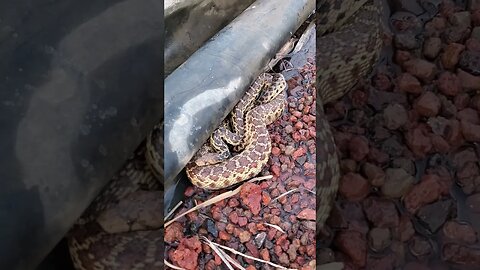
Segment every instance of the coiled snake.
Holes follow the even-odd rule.
[[[158,175],[163,175],[161,156],[158,149],[161,144],[161,126],[156,126],[147,140],[147,144],[139,149],[122,170],[115,176],[77,222],[68,235],[70,253],[76,269],[162,269],[163,239],[162,233],[163,223],[162,186],[156,179]],[[340,174],[334,141],[328,122],[323,114],[323,105],[342,96],[362,77],[366,75],[377,60],[382,43],[380,36],[382,8],[381,0],[327,0],[317,2],[317,60],[317,193],[317,229],[321,229],[328,215],[337,190]],[[283,109],[285,81],[280,75],[266,75],[260,78],[247,93],[256,97],[255,92],[263,88],[271,88],[280,92],[275,98],[237,105],[241,115],[233,114],[232,119],[235,123],[232,134],[228,135],[228,123],[224,122],[212,137],[212,146],[220,151],[216,153],[204,147],[196,158],[196,163],[191,162],[187,167],[187,171],[193,183],[208,189],[217,189],[229,186],[257,174],[268,160],[271,146],[267,130],[265,126],[273,121]],[[222,142],[217,139],[225,139],[243,152],[229,159]],[[245,100],[254,99],[246,94]]]

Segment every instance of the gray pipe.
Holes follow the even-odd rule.
[[[222,121],[245,92],[250,83],[267,63],[300,25],[311,15],[315,8],[315,0],[259,0],[249,6],[246,10],[195,53],[169,76],[165,80],[164,164],[165,184],[166,194],[170,187],[174,185],[174,179],[194,154],[207,139],[209,135]]]
[[[164,77],[168,76],[175,69],[189,57],[210,38],[219,31],[250,5],[255,0],[165,0],[165,41],[164,52],[165,70]]]
[[[0,110],[0,177],[2,184],[0,192],[0,269],[33,269],[64,235],[78,217],[144,138],[156,122],[162,110],[162,86],[163,56],[162,52],[163,6],[159,0],[66,1],[0,1],[0,93],[1,97]]]

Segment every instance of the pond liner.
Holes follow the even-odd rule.
[[[243,95],[254,78],[259,75],[260,71],[285,43],[288,39],[313,12],[315,8],[315,0],[287,0],[283,1],[269,0],[255,2],[193,54],[165,79],[164,122],[164,152],[165,214],[177,202],[182,194],[176,187],[181,177],[177,177],[184,167],[213,131],[228,114]]]
[[[0,93],[0,150],[0,173],[2,185],[0,191],[0,269],[19,270],[34,269],[67,232],[76,220],[147,135],[162,113],[163,89],[163,3],[157,0],[55,1],[1,1],[0,6]]]
[[[165,69],[164,77],[166,77],[190,56],[210,38],[230,22],[251,4],[255,0],[168,0],[164,2],[165,4],[165,41],[164,45]]]

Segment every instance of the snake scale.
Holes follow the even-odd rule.
[[[163,269],[163,211],[162,184],[156,179],[162,179],[162,125],[157,125],[146,140],[86,210],[67,235],[71,257],[76,269],[88,270],[97,269]],[[317,82],[317,229],[321,229],[328,215],[338,187],[340,173],[336,149],[331,130],[323,111],[323,105],[344,95],[359,79],[367,74],[378,57],[382,42],[380,37],[382,6],[381,0],[326,0],[317,2],[316,18],[317,22],[317,44],[316,48]],[[272,75],[262,75],[267,77],[259,78],[248,92],[267,87],[283,90],[272,100],[263,104],[256,103],[240,109],[245,114],[239,117],[233,113],[232,120],[238,122],[232,136],[226,136],[226,130],[216,132],[211,136],[212,144],[219,151],[218,155],[204,147],[196,157],[197,162],[190,162],[187,169],[193,183],[208,189],[217,189],[226,187],[256,175],[268,160],[271,146],[267,130],[265,126],[273,121],[283,109],[285,81],[280,77],[273,79]],[[222,149],[222,142],[212,142],[219,139],[223,139],[235,145],[234,150],[242,150],[240,154],[230,157]],[[215,172],[231,172],[215,179]],[[229,127],[225,122],[217,130]],[[257,118],[263,114],[266,118]]]

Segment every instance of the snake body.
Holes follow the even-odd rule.
[[[275,74],[270,87],[267,88],[257,105],[246,113],[245,118],[245,137],[241,143],[243,151],[237,155],[215,164],[209,164],[202,166],[197,166],[196,162],[191,162],[187,165],[186,172],[188,177],[194,185],[206,189],[212,190],[226,188],[248,179],[257,175],[268,161],[271,150],[271,143],[267,127],[280,116],[285,107],[285,94],[286,82],[282,74]],[[271,84],[263,82],[271,80],[264,77],[269,75],[264,74],[257,80],[239,103],[239,106],[246,108],[251,107],[263,86]],[[235,123],[233,119],[242,119],[240,118],[233,118],[231,123]]]
[[[157,125],[145,143],[104,189],[73,227],[68,236],[70,253],[76,269],[88,270],[95,269],[163,269],[163,263],[160,259],[163,252],[163,219],[154,213],[162,212],[161,202],[155,196],[162,187],[157,178],[162,179],[162,156],[163,150],[161,125]],[[317,2],[317,44],[316,48],[317,80],[317,159],[317,229],[321,229],[330,212],[332,202],[336,194],[340,175],[339,164],[332,132],[323,112],[323,105],[342,96],[362,77],[366,75],[378,57],[381,46],[380,38],[382,5],[380,0],[327,0]],[[226,121],[212,136],[210,145],[218,151],[213,151],[203,147],[196,157],[198,162],[191,161],[186,169],[193,184],[208,189],[218,189],[228,187],[258,174],[269,158],[271,145],[266,126],[277,118],[283,109],[285,98],[283,77],[271,78],[264,77],[246,93],[254,92],[264,88],[282,89],[274,99],[267,102],[249,102],[253,97],[245,97],[236,107],[230,120],[236,122],[231,132]],[[232,156],[224,151],[224,142],[235,145],[234,150],[242,150],[239,154]]]
[[[355,0],[343,1],[330,0],[323,1],[323,5],[317,7],[317,11],[333,6],[342,7],[343,12],[319,13],[321,18],[317,18],[316,62],[317,68],[317,98],[316,109],[317,129],[316,190],[316,198],[317,210],[316,214],[317,232],[322,230],[330,212],[338,188],[340,177],[340,168],[333,136],[330,125],[324,114],[323,105],[339,98],[347,93],[360,79],[368,74],[379,57],[383,42],[381,36],[383,24],[381,19],[384,11],[382,0],[359,1]],[[321,35],[329,31],[336,31],[331,34]],[[348,18],[347,14],[355,14]]]

